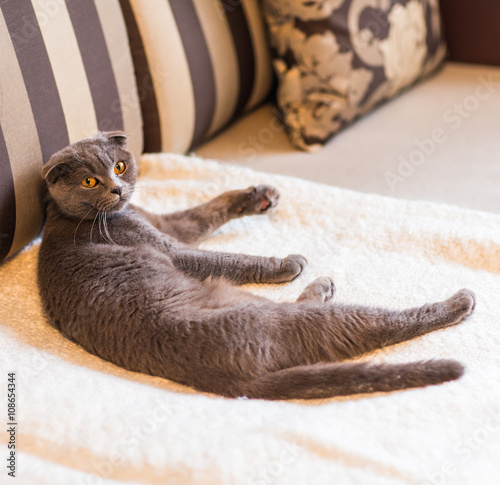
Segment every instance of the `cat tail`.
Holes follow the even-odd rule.
[[[364,393],[385,392],[427,386],[457,379],[464,373],[464,367],[457,361],[443,359],[400,364],[340,363],[322,363],[313,365],[299,366],[277,371],[255,379],[247,383],[248,388],[244,391],[247,397],[274,400],[297,399],[315,399]]]

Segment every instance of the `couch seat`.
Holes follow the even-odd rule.
[[[195,151],[198,156],[244,165],[262,171],[288,175],[359,191],[410,199],[419,199],[452,204],[464,207],[500,213],[500,192],[497,187],[500,180],[500,138],[498,134],[498,118],[500,111],[500,68],[449,62],[435,75],[386,103],[339,134],[320,151],[312,154],[296,150],[290,145],[279,119],[279,114],[271,103],[266,104],[237,122],[215,138]]]

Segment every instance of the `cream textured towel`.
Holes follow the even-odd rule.
[[[196,205],[224,191],[261,183],[274,184],[282,193],[279,209],[272,216],[254,216],[230,222],[205,243],[203,248],[270,256],[301,252],[310,262],[302,277],[287,285],[248,286],[248,290],[278,301],[294,300],[309,281],[326,274],[335,277],[339,301],[402,308],[443,299],[465,286],[477,292],[477,306],[473,317],[462,324],[363,357],[378,362],[403,362],[441,357],[457,359],[466,365],[466,374],[458,381],[424,389],[314,401],[272,402],[242,399],[231,400],[197,392],[165,380],[129,372],[94,357],[61,336],[44,321],[36,285],[37,241],[0,268],[0,411],[7,423],[7,371],[17,372],[17,437],[18,453],[17,484],[46,485],[146,484],[255,485],[386,485],[499,484],[500,471],[500,216],[422,202],[411,202],[358,193],[178,155],[150,155],[143,158],[135,203],[159,213]],[[0,434],[0,483],[9,483],[6,466],[8,436],[3,425]]]

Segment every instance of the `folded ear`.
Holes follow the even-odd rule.
[[[127,143],[128,137],[128,135],[122,131],[118,130],[114,131],[106,132],[103,132],[103,135],[107,138],[110,143],[115,144],[121,147],[125,147]]]
[[[49,184],[55,183],[63,172],[65,167],[65,159],[60,157],[55,154],[50,159],[42,168],[41,174],[43,179]]]

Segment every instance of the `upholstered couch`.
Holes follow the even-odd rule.
[[[292,147],[275,101],[271,63],[257,0],[0,0],[0,259],[8,257],[0,266],[0,405],[7,409],[7,372],[16,372],[16,475],[19,483],[32,485],[103,484],[242,484],[443,485],[497,484],[500,473],[499,343],[500,231],[499,152],[500,75],[496,18],[499,8],[489,1],[441,0],[450,57],[438,71],[343,129],[317,153],[306,153]],[[458,359],[467,367],[465,377],[451,384],[403,392],[285,403],[218,398],[159,378],[128,372],[91,355],[50,327],[43,314],[35,282],[40,229],[43,221],[43,188],[39,170],[54,151],[97,130],[125,129],[142,170],[134,202],[156,212],[177,210],[201,202],[222,191],[265,182],[278,186],[282,195],[279,210],[270,217],[240,219],[219,230],[203,248],[268,255],[302,252],[309,258],[309,266],[301,279],[286,285],[249,286],[248,290],[278,301],[293,301],[308,281],[327,274],[334,276],[340,301],[402,308],[446,297],[465,285],[475,291],[479,300],[473,318],[461,325],[366,356],[377,362],[403,362],[440,357]],[[175,152],[141,155],[144,149]],[[7,444],[12,434],[1,432],[0,441]],[[387,3],[366,0],[368,6]],[[3,468],[0,482],[9,480]]]

